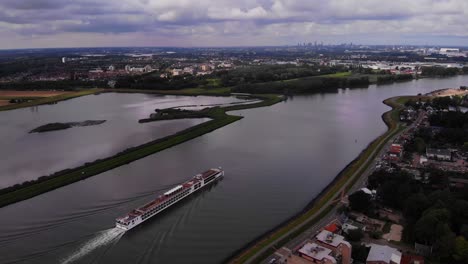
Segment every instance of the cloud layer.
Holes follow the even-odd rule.
[[[468,45],[468,0],[415,0],[411,1],[397,0],[388,1],[378,0],[258,0],[254,1],[240,0],[197,0],[121,0],[117,1],[91,0],[1,0],[0,5],[0,48],[53,47],[104,46],[225,46],[252,45],[274,45],[293,44],[297,42],[322,41],[326,43],[335,43],[348,42],[372,44],[415,44]]]

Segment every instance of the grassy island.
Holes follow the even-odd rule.
[[[78,122],[58,123],[50,123],[36,128],[30,131],[29,133],[40,133],[59,130],[62,130],[74,127],[99,125],[107,121],[105,120],[85,120],[87,121]]]

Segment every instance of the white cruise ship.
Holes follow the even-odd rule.
[[[214,182],[220,177],[224,176],[224,171],[220,168],[214,168],[194,176],[192,180],[188,181],[169,190],[162,195],[161,195],[156,199],[148,203],[143,206],[133,210],[125,216],[116,219],[116,227],[126,230],[129,230],[140,224],[168,208],[172,205],[183,199],[193,193]]]

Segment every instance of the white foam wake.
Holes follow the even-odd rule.
[[[106,245],[112,244],[116,244],[123,235],[125,231],[119,228],[113,228],[101,232],[96,236],[87,241],[78,249],[68,257],[61,261],[62,264],[67,264],[72,263],[77,260],[85,256],[90,253],[96,249]]]

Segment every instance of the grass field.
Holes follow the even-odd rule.
[[[19,187],[12,189],[7,188],[0,191],[0,207],[27,199],[69,184],[76,182],[134,161],[200,136],[227,125],[242,118],[243,117],[226,114],[227,111],[239,110],[272,105],[281,101],[282,99],[274,94],[255,97],[263,100],[255,104],[235,105],[223,108],[220,107],[214,108],[208,113],[212,120],[189,128],[166,137],[152,141],[136,147],[128,149],[113,156],[91,162],[79,167],[58,172],[50,176],[44,177]]]
[[[61,95],[66,94],[72,93],[74,92],[66,91],[26,91],[6,90],[0,90],[0,98],[35,98],[48,97]]]
[[[43,91],[30,91],[24,92],[16,91],[1,91],[0,94],[3,98],[10,97],[10,99],[15,98],[31,98],[32,101],[23,103],[11,104],[0,106],[0,111],[12,110],[20,108],[53,103],[78,97],[92,94],[99,93],[103,91],[103,89],[89,89],[85,90],[71,92],[65,92]],[[18,95],[23,95],[23,97],[19,97]],[[10,92],[6,94],[5,92]]]
[[[353,74],[350,72],[338,72],[338,73],[322,75],[316,77],[327,77],[340,78],[344,78],[349,77]]]

